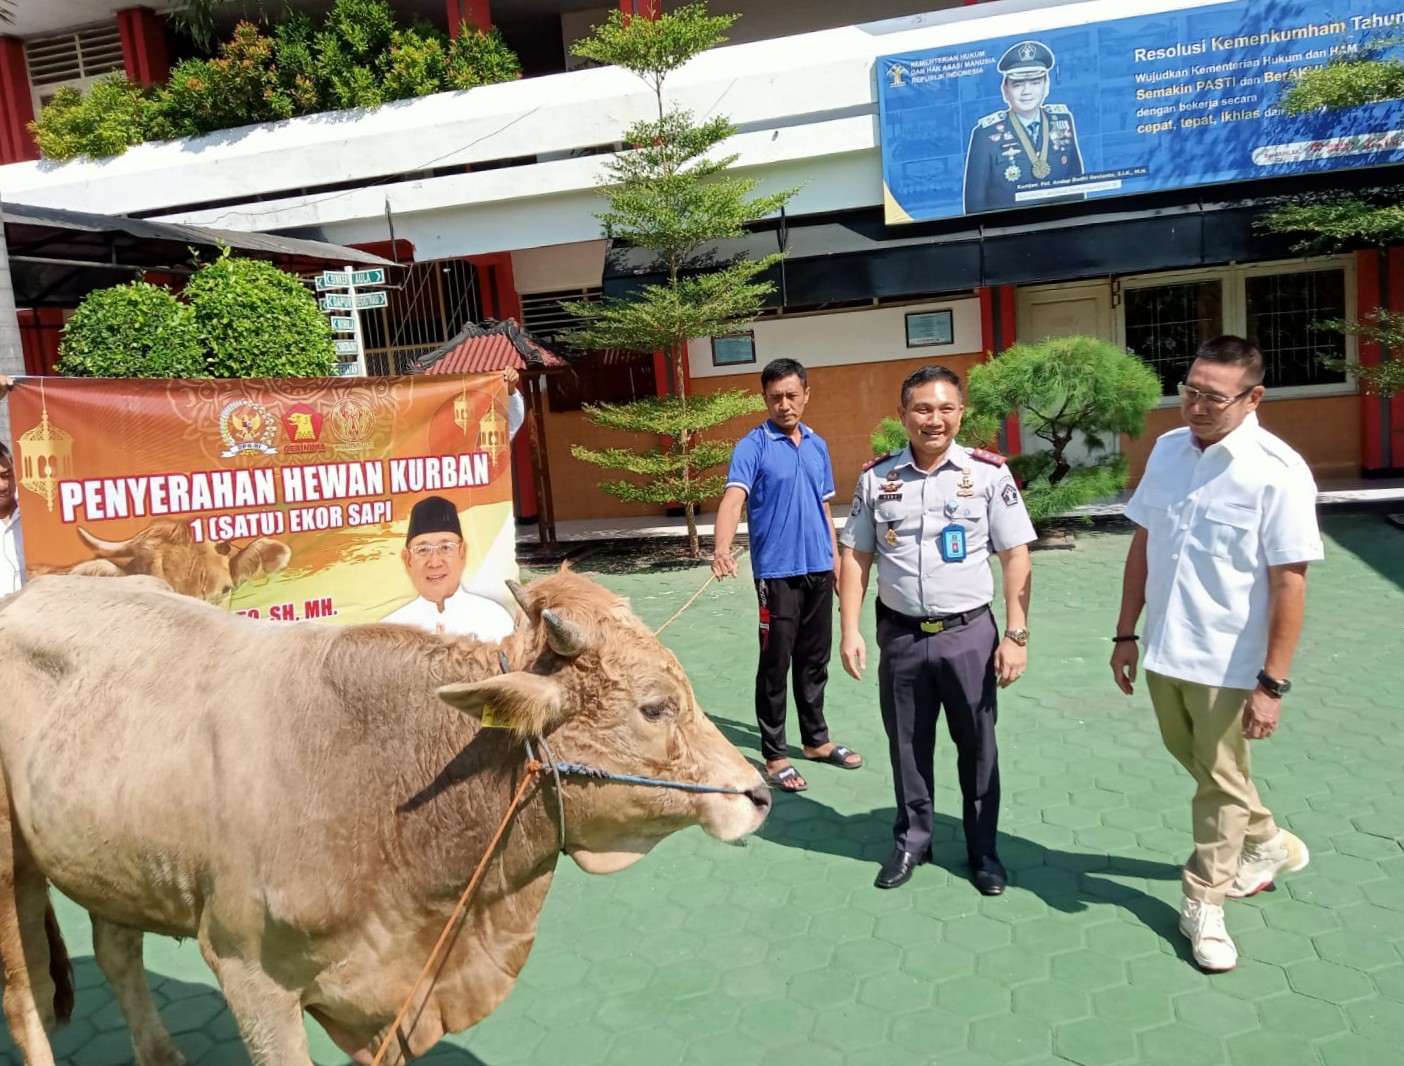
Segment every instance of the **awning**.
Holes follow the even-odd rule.
[[[16,303],[19,308],[74,307],[91,291],[122,283],[141,273],[186,275],[193,272],[195,256],[210,259],[224,246],[245,257],[264,259],[293,272],[303,273],[329,266],[362,265],[393,267],[397,264],[376,255],[328,243],[261,233],[242,232],[7,203],[3,204],[3,217]]]
[[[761,223],[747,236],[709,246],[705,251],[715,263],[741,256],[756,258],[785,248],[789,256],[765,276],[775,287],[768,308],[816,309],[870,301],[969,291],[984,286],[1027,285],[1294,256],[1300,236],[1265,232],[1258,224],[1269,205],[1305,194],[1321,182],[1318,176],[1240,184],[1229,189],[1180,191],[1119,199],[1112,198],[924,223],[887,226],[878,209]],[[648,250],[615,246],[607,255],[603,283],[605,296],[624,297],[644,285],[664,282],[662,269]],[[1333,175],[1332,188],[1365,192],[1386,184],[1378,171],[1357,176]]]

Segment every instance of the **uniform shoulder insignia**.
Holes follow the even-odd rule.
[[[878,464],[897,455],[899,453],[894,451],[879,456],[871,460],[863,465],[860,472],[864,473],[871,469]]]
[[[1006,111],[1000,110],[984,116],[977,121],[977,126],[981,128],[987,127],[1005,119]]]
[[[1065,105],[1061,104],[1048,103],[1043,105],[1046,111],[1053,114],[1067,115],[1071,113],[1069,108]]]
[[[970,455],[979,460],[997,466],[1005,466],[1007,461],[1005,456],[995,452],[984,449],[976,448],[970,450]]]

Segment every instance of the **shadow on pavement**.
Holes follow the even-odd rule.
[[[1193,961],[1187,940],[1179,933],[1177,909],[1139,888],[1113,878],[1180,882],[1181,867],[1167,862],[1096,852],[1073,852],[1050,848],[1002,831],[998,838],[999,855],[1008,872],[1011,887],[1031,892],[1053,910],[1069,913],[1082,912],[1092,905],[1111,904],[1131,912],[1185,961]],[[852,815],[840,814],[802,792],[777,798],[777,808],[757,833],[761,838],[785,846],[855,859],[871,865],[873,875],[892,850],[893,808],[885,808]],[[932,863],[961,881],[969,877],[961,820],[937,812],[933,825]],[[790,805],[803,805],[805,811],[797,814]]]
[[[146,974],[162,1018],[189,1061],[204,1066],[248,1066],[250,1059],[220,990],[207,984],[177,980],[149,970]],[[97,1062],[92,1046],[102,1044],[101,1061],[130,1062],[132,1054],[129,1034],[107,981],[91,955],[73,959],[77,995],[73,1021],[53,1034],[51,1041],[57,1063]],[[486,1066],[481,1059],[464,1049],[442,1044],[415,1061],[430,1066]],[[4,1027],[0,1027],[0,1064],[19,1066],[21,1058]]]
[[[1387,521],[1381,510],[1374,521],[1363,520],[1361,515],[1326,515],[1321,520],[1323,533],[1358,558],[1378,574],[1404,589],[1404,533]],[[1392,508],[1402,509],[1396,502]]]

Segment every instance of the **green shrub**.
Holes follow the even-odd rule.
[[[141,142],[149,136],[153,105],[146,90],[117,73],[94,84],[85,94],[66,86],[59,89],[53,99],[29,126],[43,158],[63,162],[81,156],[99,158],[120,155],[130,146]]]
[[[94,291],[85,298],[66,325],[60,343],[61,359],[56,369],[62,374],[82,377],[143,378],[191,377],[206,376],[204,352],[197,333],[191,309],[178,301],[167,289],[140,280],[119,286]]]
[[[1049,451],[1024,453],[1011,459],[1010,467],[1023,483],[1025,501],[1036,525],[1122,489],[1129,479],[1123,457],[1110,456],[1077,465],[1068,457],[1067,446],[1079,439],[1091,452],[1106,451],[1110,442],[1122,433],[1137,437],[1144,428],[1146,415],[1161,398],[1160,378],[1135,355],[1109,342],[1078,336],[1045,340],[1036,344],[1016,344],[994,359],[971,368],[967,384],[967,411],[963,436],[989,439],[1008,416],[1018,412],[1027,432],[1049,443]]]
[[[280,85],[274,62],[274,42],[249,22],[240,22],[230,40],[221,46],[219,58],[208,60],[188,59],[176,64],[156,102],[159,134],[168,138],[196,136],[225,129],[286,118],[293,114],[293,102]]]
[[[250,22],[241,22],[213,59],[184,59],[173,68],[166,85],[146,91],[116,75],[83,93],[64,87],[31,126],[44,158],[58,162],[78,157],[105,158],[144,140],[180,138],[329,110],[371,108],[386,102],[520,78],[519,60],[495,29],[485,34],[465,24],[455,41],[424,23],[400,30],[387,0],[338,0],[318,29],[305,13],[292,14],[267,36]]]
[[[315,113],[323,109],[317,80],[316,60],[313,45],[315,33],[311,20],[305,12],[295,12],[273,30],[273,52],[279,83],[291,102],[294,115]]]
[[[446,83],[448,68],[448,54],[438,35],[424,33],[417,29],[395,31],[383,61],[383,93],[386,100],[399,100],[420,97],[441,91]]]
[[[515,80],[521,77],[521,68],[519,59],[506,43],[498,29],[494,28],[485,33],[465,23],[460,26],[459,36],[453,40],[449,50],[446,88],[464,90],[483,85]]]
[[[192,308],[196,331],[207,354],[209,373],[216,377],[289,377],[330,376],[336,359],[333,335],[328,319],[319,311],[316,298],[297,278],[263,261],[233,257],[227,254],[201,267],[189,281],[183,294]]]

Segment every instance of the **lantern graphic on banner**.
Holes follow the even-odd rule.
[[[73,436],[50,422],[46,402],[42,401],[43,394],[41,385],[41,419],[38,425],[18,437],[16,458],[20,485],[43,497],[50,512],[57,497],[59,481],[73,477]]]

